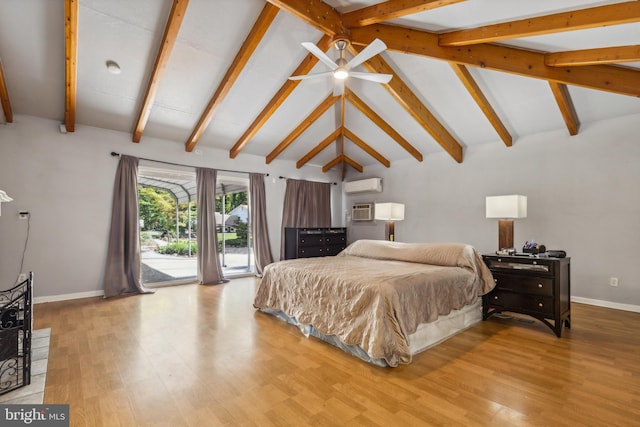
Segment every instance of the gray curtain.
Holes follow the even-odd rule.
[[[228,282],[223,275],[219,257],[215,217],[215,195],[217,172],[216,170],[205,168],[196,168],[197,196],[197,225],[196,229],[198,250],[197,252],[198,272],[198,280],[200,284],[218,284]]]
[[[264,179],[264,174],[250,173],[250,205],[249,209],[251,226],[256,273],[261,275],[265,266],[273,262],[273,257],[271,252],[266,213],[266,201]]]
[[[105,297],[154,292],[143,286],[141,276],[141,253],[139,237],[139,212],[137,182],[138,158],[121,154],[115,178],[111,222],[104,282],[104,291]]]
[[[284,259],[285,227],[331,227],[331,183],[314,182],[302,180],[287,179],[284,201],[281,231],[281,236],[280,259]]]

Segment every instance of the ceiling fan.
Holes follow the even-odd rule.
[[[331,69],[331,71],[304,75],[294,76],[289,77],[290,80],[300,80],[318,78],[322,77],[333,76],[335,80],[333,95],[338,96],[344,94],[344,88],[345,80],[350,77],[381,83],[387,83],[392,79],[392,74],[370,73],[353,71],[354,68],[386,49],[386,44],[377,38],[349,61],[346,60],[346,49],[349,44],[349,40],[345,38],[339,38],[334,43],[334,47],[339,51],[339,57],[335,62],[313,43],[303,41],[302,45],[312,54]]]

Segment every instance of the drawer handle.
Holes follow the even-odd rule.
[[[538,303],[539,308],[540,307],[543,307],[543,303]]]
[[[494,282],[497,283],[497,279],[494,279]]]
[[[494,300],[498,300],[498,296],[494,296]]]
[[[543,286],[540,282],[538,285],[539,288],[542,288]]]

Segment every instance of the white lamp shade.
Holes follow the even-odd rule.
[[[9,202],[13,200],[12,198],[7,195],[5,191],[0,190],[0,202]]]
[[[486,197],[486,218],[527,218],[527,197],[520,195],[506,195],[504,196],[494,196]]]
[[[375,220],[386,220],[391,221],[404,220],[404,204],[400,203],[375,203]]]
[[[4,202],[9,202],[13,200],[12,198],[7,195],[5,191],[0,190],[0,216],[1,214],[1,203]]]

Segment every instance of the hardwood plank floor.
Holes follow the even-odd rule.
[[[379,368],[366,363],[316,339],[307,339],[295,328],[271,316],[254,311],[252,304],[257,279],[246,278],[211,287],[192,285],[161,288],[155,294],[105,300],[100,298],[40,304],[34,307],[35,328],[52,328],[49,362],[44,402],[70,404],[71,426],[303,426],[389,426],[393,425],[502,426],[638,426],[640,411],[640,314],[572,303],[572,329],[565,329],[560,340],[540,321],[491,319],[480,323],[437,346],[416,356],[411,364],[397,368]]]

